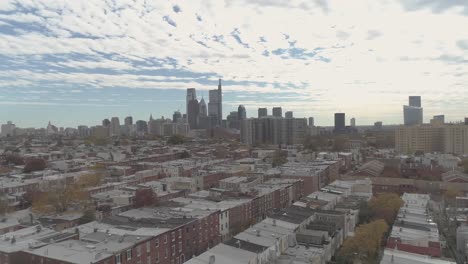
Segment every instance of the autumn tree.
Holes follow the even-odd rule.
[[[448,205],[453,206],[455,205],[456,201],[456,197],[458,196],[462,196],[461,192],[452,187],[453,188],[448,188],[443,194],[443,196]]]
[[[172,136],[167,140],[167,142],[168,144],[173,145],[183,144],[185,142],[185,138],[181,135],[177,134]]]
[[[62,213],[64,212],[73,205],[81,208],[85,208],[89,202],[89,193],[81,186],[75,183],[62,187],[54,188],[42,193],[33,201],[32,208],[34,212],[43,214],[54,213]]]
[[[388,230],[388,225],[383,219],[379,219],[371,222],[367,224],[364,224],[356,228],[354,237],[350,237],[346,239],[339,253],[338,258],[341,263],[352,263],[357,260],[361,263],[370,264],[377,263],[377,260],[380,248],[381,242],[385,234]]]
[[[26,173],[28,173],[36,171],[41,171],[45,169],[47,165],[45,160],[40,158],[30,158],[25,161],[25,165],[23,171]]]
[[[76,183],[76,185],[80,186],[81,188],[85,188],[94,187],[100,184],[103,180],[104,176],[102,173],[96,172],[95,173],[91,173],[83,175],[80,176]]]
[[[398,195],[394,193],[382,193],[372,198],[369,203],[369,207],[373,210],[375,218],[379,219],[383,219],[390,225],[392,225],[400,208],[404,203],[402,199]]]

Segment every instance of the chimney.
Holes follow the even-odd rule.
[[[259,237],[260,237],[260,230],[256,230],[256,236]]]
[[[215,262],[215,256],[213,255],[212,254],[209,258],[209,264],[214,264]]]

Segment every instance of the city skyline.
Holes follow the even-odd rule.
[[[432,116],[444,113],[448,122],[462,120],[468,107],[466,88],[468,84],[468,34],[461,25],[468,23],[468,5],[459,1],[378,1],[362,0],[347,4],[340,1],[315,1],[311,3],[271,1],[210,1],[181,3],[156,1],[151,3],[119,1],[114,3],[58,0],[49,3],[44,0],[24,1],[3,0],[0,5],[0,91],[0,123],[12,120],[21,127],[44,126],[50,120],[61,125],[94,124],[104,117],[131,115],[140,119],[149,115],[170,117],[175,110],[185,111],[185,89],[194,87],[206,100],[219,78],[223,78],[223,118],[241,104],[245,106],[248,116],[256,116],[258,108],[281,106],[284,111],[293,111],[296,118],[314,116],[316,124],[333,125],[333,112],[344,112],[357,118],[359,124],[373,124],[376,120],[388,124],[402,124],[401,104],[409,95],[418,94],[424,97],[424,123]],[[398,21],[387,18],[398,17]]]

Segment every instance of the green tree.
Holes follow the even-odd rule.
[[[167,141],[168,144],[175,145],[181,144],[185,143],[185,137],[181,136],[183,135],[176,134],[176,135],[171,136]]]
[[[370,202],[369,201],[369,206],[374,213],[374,218],[380,219],[384,219],[387,223],[387,224],[392,225],[397,214],[404,202],[397,194],[393,193],[382,193],[372,198]]]

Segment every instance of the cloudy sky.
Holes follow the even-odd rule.
[[[140,0],[0,0],[0,123],[10,120],[21,126],[45,126],[49,120],[59,126],[92,125],[107,117],[133,115],[135,119],[148,119],[151,112],[155,116],[170,116],[175,109],[185,110],[185,88],[195,87],[199,96],[209,97],[207,90],[215,88],[219,77],[224,80],[224,115],[244,103],[250,116],[256,116],[257,107],[283,106],[283,111],[292,110],[296,117],[314,116],[318,125],[332,125],[334,112],[345,112],[348,118],[356,117],[358,124],[370,124],[379,120],[388,123],[402,123],[402,105],[407,103],[407,95],[422,95],[425,121],[435,114],[445,114],[447,120],[456,121],[468,115],[468,0],[301,0],[198,0],[182,1]]]

